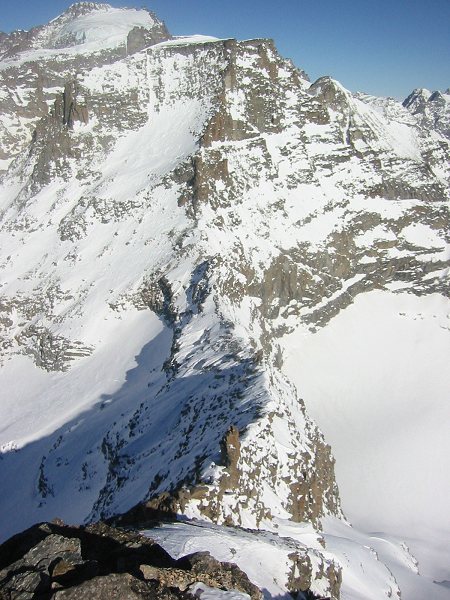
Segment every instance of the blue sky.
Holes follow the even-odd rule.
[[[313,80],[322,75],[331,75],[352,91],[364,91],[378,95],[389,95],[402,99],[416,87],[446,90],[450,85],[450,0],[281,0],[277,2],[266,0],[154,0],[133,2],[112,0],[109,4],[116,6],[148,7],[165,21],[170,31],[176,35],[198,33],[242,39],[254,37],[273,37],[282,55],[292,58],[296,65],[307,71]],[[0,31],[10,31],[17,28],[28,29],[34,25],[44,23],[64,11],[71,2],[62,0],[1,0],[0,17]]]

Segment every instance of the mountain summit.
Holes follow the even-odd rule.
[[[448,138],[450,138],[450,89],[445,92],[436,91],[432,92],[423,88],[414,90],[402,104],[420,119],[425,127],[436,130]]]
[[[0,290],[2,422],[1,436],[2,514],[11,516],[1,525],[4,538],[33,523],[60,517],[73,524],[126,515],[127,522],[165,513],[191,520],[159,536],[181,554],[196,543],[241,566],[270,597],[307,590],[334,598],[355,598],[414,597],[412,589],[444,599],[444,555],[433,564],[426,561],[438,544],[446,516],[447,481],[434,474],[447,472],[449,452],[444,452],[448,409],[446,355],[449,345],[449,140],[408,104],[352,93],[328,76],[311,83],[304,72],[280,55],[271,40],[220,40],[199,36],[172,39],[162,22],[149,12],[79,2],[45,26],[3,37],[0,62],[1,284]],[[348,526],[340,501],[361,528],[387,532],[375,537]],[[424,558],[422,578],[405,541],[408,536]]]
[[[114,8],[108,4],[89,2],[80,2],[71,5],[66,11],[46,25],[34,28],[29,31],[23,31],[15,32],[0,41],[0,57],[9,58],[28,50],[58,50],[58,54],[68,53],[71,48],[77,53],[100,52],[117,48],[128,50],[127,45],[136,43],[136,36],[140,36],[142,47],[163,41],[171,38],[163,22],[147,9],[136,9]],[[138,49],[133,47],[132,52]]]

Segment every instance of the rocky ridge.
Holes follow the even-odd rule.
[[[13,537],[0,546],[0,595],[2,599],[12,600],[16,598],[151,598],[180,599],[201,598],[204,592],[223,590],[223,598],[235,598],[259,600],[263,597],[261,592],[235,564],[217,562],[208,552],[196,553],[175,560],[151,538],[112,528],[102,522],[82,528],[66,526],[61,521],[36,525],[24,532]]]
[[[231,479],[227,469],[218,468],[217,485],[192,491],[195,498],[201,497],[200,510],[215,520],[234,520],[244,509],[256,525],[273,514],[264,499],[264,480],[279,486],[285,508],[298,519],[317,519],[326,511],[340,512],[329,449],[299,402],[287,400],[295,393],[279,372],[263,361],[264,349],[258,339],[250,353],[232,333],[234,326],[221,312],[214,290],[223,286],[223,293],[234,295],[233,287],[216,276],[222,259],[212,256],[201,263],[185,263],[186,274],[191,272],[185,300],[174,294],[169,265],[164,264],[164,278],[158,265],[108,302],[113,311],[122,311],[127,304],[141,309],[147,307],[160,316],[173,333],[172,349],[164,364],[166,382],[161,390],[173,405],[172,419],[177,413],[188,438],[179,438],[178,426],[164,439],[172,462],[183,465],[181,480],[161,471],[153,461],[147,485],[152,496],[185,482],[205,485],[197,477],[205,467],[212,474],[207,457],[219,453],[221,440],[231,422],[242,433],[253,423],[255,442],[241,445],[239,468]],[[36,130],[30,151],[20,168],[30,174],[13,205],[29,205],[28,198],[43,189],[56,176],[69,183],[72,176],[86,180],[86,164],[95,181],[95,145],[104,156],[119,132],[142,127],[148,117],[149,97],[154,105],[155,117],[178,110],[181,103],[189,104],[194,118],[201,119],[196,128],[208,125],[201,137],[201,153],[192,160],[185,161],[155,183],[158,190],[173,190],[190,223],[183,223],[185,242],[179,248],[169,239],[174,264],[190,245],[189,236],[201,231],[200,223],[193,229],[208,193],[205,186],[215,186],[223,161],[217,158],[218,150],[213,150],[214,137],[225,136],[255,147],[256,152],[266,148],[258,130],[278,131],[280,127],[271,113],[279,85],[274,77],[272,94],[261,107],[257,95],[249,95],[249,122],[226,115],[229,125],[217,125],[224,110],[228,111],[227,89],[233,95],[238,61],[256,60],[274,73],[280,60],[271,43],[264,41],[239,42],[232,41],[164,46],[129,58],[126,73],[121,63],[92,70],[76,84],[68,83],[61,98]],[[122,204],[103,200],[97,191],[75,203],[58,223],[58,235],[62,245],[86,240],[91,221],[106,224],[136,218],[136,209],[149,214],[149,189],[143,189]],[[99,443],[108,467],[108,475],[91,510],[92,518],[109,515],[118,488],[140,480],[141,461],[131,458],[110,423],[108,432]],[[57,365],[64,355],[66,370],[74,357],[85,352],[82,340],[69,341],[60,335],[62,348],[52,360],[53,344],[47,344],[45,335],[38,338],[16,336],[20,351],[35,356],[31,341],[38,343],[41,365]],[[39,465],[42,508],[59,495],[48,474],[52,467],[65,462],[57,444]],[[134,444],[136,436],[149,435],[144,403],[133,408],[127,436]],[[124,73],[128,81],[132,72],[135,83],[127,93],[126,112],[106,111],[101,98],[106,80],[113,84],[106,97],[107,107],[124,100]],[[186,395],[186,377],[200,361],[204,365],[201,376],[205,383],[196,383],[194,394]],[[260,444],[257,439],[275,439],[271,452],[262,457],[257,473],[253,471],[254,454]],[[273,436],[267,437],[277,424],[281,434],[286,427],[293,444],[293,452],[285,452]],[[183,341],[193,337],[189,330],[202,333],[194,346]],[[303,85],[297,69],[286,63],[299,86]],[[265,76],[257,74],[256,87],[266,85]],[[141,458],[152,456],[156,448],[147,447]],[[272,351],[266,335],[263,343],[268,357]],[[181,386],[186,396],[183,407],[179,405]],[[159,81],[174,81],[173,91]],[[245,390],[251,390],[254,401],[249,403]],[[182,491],[185,505],[192,492]],[[215,204],[214,194],[211,190],[207,203]],[[87,293],[98,297],[98,287]],[[23,304],[36,305],[29,296]],[[211,253],[199,248],[198,256]],[[80,127],[73,127],[81,114]],[[124,423],[115,423],[121,431]]]

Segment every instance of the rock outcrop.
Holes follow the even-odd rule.
[[[15,536],[0,546],[0,598],[7,600],[34,598],[52,598],[95,599],[124,598],[141,599],[162,598],[168,600],[201,597],[201,593],[193,594],[199,583],[218,590],[241,592],[242,599],[260,600],[262,596],[260,591],[236,565],[218,562],[207,552],[197,553],[175,560],[159,545],[149,538],[138,534],[116,529],[100,523],[83,528],[71,527],[58,522],[41,524]]]

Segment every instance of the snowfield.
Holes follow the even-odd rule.
[[[447,364],[450,353],[450,301],[439,295],[418,297],[410,293],[371,292],[360,296],[325,328],[315,333],[299,329],[283,339],[286,372],[301,392],[310,413],[315,418],[333,449],[344,512],[353,525],[367,532],[382,531],[406,540],[411,550],[419,561],[421,573],[440,582],[448,576],[450,525],[447,500],[450,496],[450,479],[442,475],[450,472],[450,448],[448,435],[450,375]]]
[[[322,553],[331,558],[342,567],[341,600],[379,600],[386,597],[398,597],[401,589],[401,597],[416,600],[423,597],[435,600],[444,600],[448,598],[448,590],[445,585],[436,584],[431,576],[420,575],[417,562],[405,543],[395,538],[380,534],[367,534],[337,519],[328,518],[324,524],[324,531],[320,537],[309,527],[277,519],[271,531],[252,531],[219,526],[197,521],[166,525],[143,532],[159,543],[175,558],[194,552],[207,550],[218,560],[236,563],[263,592],[265,598],[291,598],[286,585],[292,566],[289,556],[294,552],[302,553],[307,547],[318,562]],[[317,594],[326,596],[327,592],[317,580],[310,587]],[[322,542],[327,549],[324,553]]]

